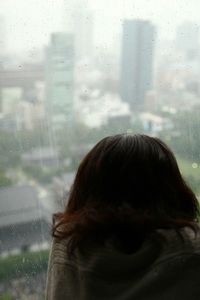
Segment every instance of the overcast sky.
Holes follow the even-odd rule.
[[[139,18],[151,20],[157,26],[157,30],[160,37],[169,38],[174,38],[176,27],[181,23],[185,21],[192,21],[200,24],[200,0],[110,0],[87,0],[88,4],[92,9],[96,18],[96,32],[95,39],[97,43],[102,44],[114,33],[118,32],[120,25],[120,21],[127,17],[132,18]],[[6,27],[6,39],[8,49],[13,51],[14,48],[17,51],[24,50],[28,50],[40,47],[46,44],[48,40],[50,32],[61,30],[63,18],[63,0],[0,0],[0,15],[4,16]],[[67,1],[78,2],[82,0],[65,0]]]

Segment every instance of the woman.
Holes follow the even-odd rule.
[[[102,140],[88,153],[79,166],[65,211],[55,215],[53,230],[53,243],[49,263],[46,292],[46,299],[51,300],[64,299],[83,300],[116,299],[134,300],[179,299],[200,299],[200,247],[199,232],[197,221],[199,215],[198,202],[194,194],[182,178],[175,157],[169,148],[160,139],[142,135],[123,135],[108,136]]]

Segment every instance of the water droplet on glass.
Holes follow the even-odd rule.
[[[198,164],[194,162],[193,164],[192,162],[192,168],[194,168],[194,169],[198,168]]]

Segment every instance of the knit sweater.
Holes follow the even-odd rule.
[[[46,300],[134,300],[195,300],[200,299],[200,233],[195,237],[192,231],[188,228],[183,228],[182,233],[184,240],[173,230],[159,230],[146,240],[136,252],[129,254],[120,251],[109,242],[102,247],[92,244],[82,248],[76,249],[73,257],[69,258],[67,254],[67,240],[59,241],[55,239],[53,241],[49,261],[46,291]],[[162,235],[166,239],[161,239]]]

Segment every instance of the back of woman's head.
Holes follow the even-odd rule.
[[[194,194],[184,181],[180,173],[175,157],[169,148],[160,139],[142,135],[133,135],[123,134],[104,138],[88,153],[79,166],[70,194],[66,210],[62,213],[54,215],[56,221],[53,231],[55,236],[61,237],[69,237],[74,245],[79,243],[79,241],[85,237],[94,236],[96,232],[99,239],[103,239],[110,235],[123,235],[128,232],[132,232],[140,236],[146,236],[147,233],[159,228],[177,228],[192,224],[198,218],[198,203]]]

